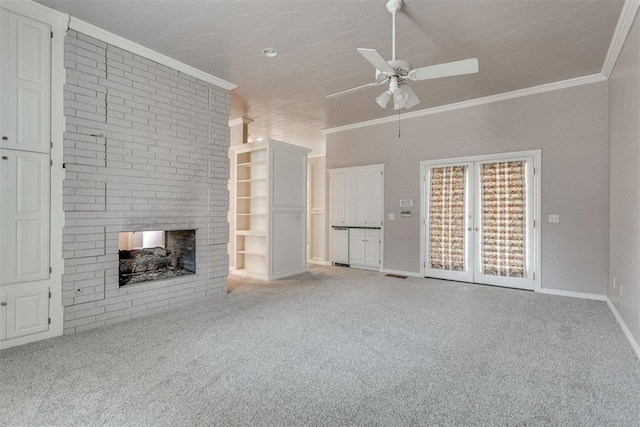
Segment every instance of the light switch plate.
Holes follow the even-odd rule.
[[[549,215],[549,223],[558,223],[560,222],[560,218],[559,215],[555,214],[551,214],[553,215]]]
[[[400,199],[399,204],[400,207],[413,207],[413,199]]]

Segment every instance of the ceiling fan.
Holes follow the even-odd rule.
[[[473,58],[414,69],[408,61],[397,59],[395,42],[396,14],[401,8],[404,0],[387,0],[386,7],[393,17],[392,28],[392,60],[388,61],[375,49],[357,48],[359,53],[376,68],[375,77],[376,81],[371,83],[329,95],[326,98],[342,96],[366,88],[389,83],[389,89],[374,99],[384,109],[392,98],[393,100],[394,111],[403,108],[409,109],[421,102],[412,89],[408,86],[407,81],[416,81],[476,73],[479,69],[477,58]]]

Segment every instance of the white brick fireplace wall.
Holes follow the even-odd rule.
[[[227,223],[229,162],[227,153],[229,144],[228,118],[230,99],[228,91],[77,32],[69,31],[65,40],[65,66],[67,73],[65,92],[66,131],[64,141],[65,180],[64,195],[65,223],[63,253],[66,268],[63,280],[64,333],[73,333],[145,315],[203,297],[222,298],[226,293],[228,227]],[[118,233],[123,231],[196,229],[196,274],[173,279],[118,287]]]

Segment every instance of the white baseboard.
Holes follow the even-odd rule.
[[[330,266],[332,265],[330,261],[322,260],[318,260],[308,259],[307,262],[309,264],[319,265],[326,266]]]
[[[538,292],[546,294],[571,297],[585,299],[601,301],[606,301],[608,296],[603,295],[587,293],[568,291],[551,289],[541,288]]]
[[[606,302],[615,317],[617,322],[621,328],[624,334],[628,340],[636,354],[639,360],[640,358],[640,346],[635,339],[624,321],[621,317],[611,300],[607,296]]]
[[[389,269],[384,269],[383,268],[382,273],[389,274],[403,275],[404,276],[412,277],[425,278],[420,273],[397,270]]]

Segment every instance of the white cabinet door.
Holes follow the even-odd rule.
[[[365,256],[364,265],[374,268],[379,268],[380,264],[380,230],[376,229],[367,229],[365,235]]]
[[[352,265],[360,266],[365,264],[365,238],[366,234],[364,229],[355,229],[351,228],[353,229],[349,229],[349,264]]]
[[[343,225],[345,221],[344,218],[344,174],[332,174],[330,180],[331,203],[330,212],[330,223],[333,225]]]
[[[332,257],[331,261],[334,263],[344,264],[348,264],[350,260],[349,257],[349,230],[345,228],[339,229],[332,228],[331,234],[332,232],[331,241],[332,249],[331,253]]]
[[[48,153],[50,149],[50,34],[51,30],[50,26],[4,9],[0,9],[0,94],[0,148],[5,148],[37,152]]]
[[[49,271],[50,183],[50,162],[48,154],[0,149],[0,243],[0,285],[28,282],[49,279]]]
[[[41,332],[47,331],[49,324],[49,287],[17,291],[7,292],[6,321],[6,339],[10,339]]]
[[[383,217],[383,202],[382,198],[383,188],[383,176],[381,171],[371,171],[367,173],[366,185],[367,183],[367,225],[372,226],[381,226]]]
[[[357,225],[357,183],[358,185],[357,174],[344,174],[344,223],[347,225]]]

